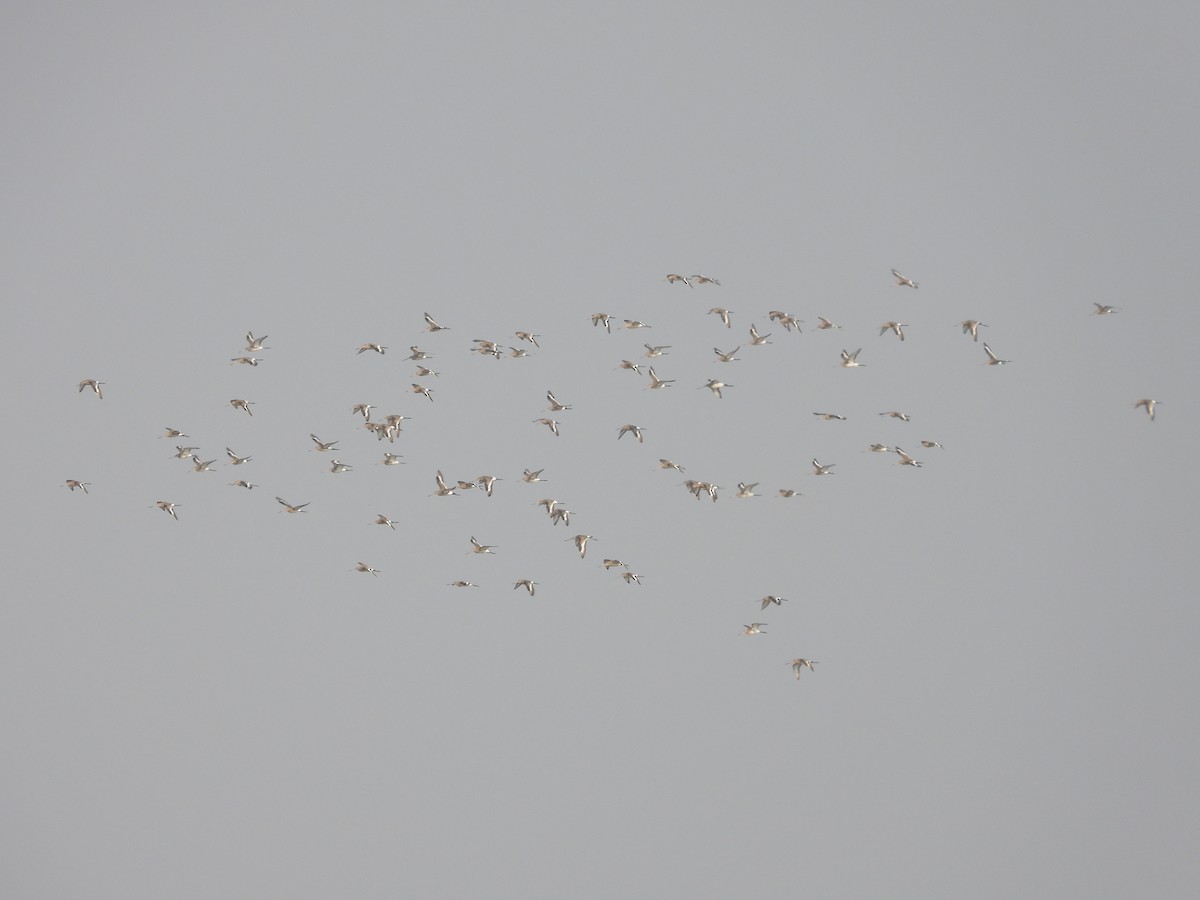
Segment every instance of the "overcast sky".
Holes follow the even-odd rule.
[[[41,898],[762,897],[1181,897],[1198,883],[1197,480],[1184,450],[1197,445],[1197,54],[1200,12],[1186,4],[1004,3],[712,4],[12,3],[0,15],[2,99],[0,281],[6,312],[5,600],[0,604],[1,880],[9,897]],[[394,444],[375,440],[351,407],[410,416]],[[451,481],[497,475],[495,491],[432,497],[438,469]],[[257,366],[235,365],[247,331],[269,336]],[[650,365],[673,385],[657,391],[621,360]],[[680,485],[686,476],[720,485],[715,504]],[[571,509],[570,527],[553,527],[540,498]],[[873,442],[907,450],[922,467],[866,449]],[[721,285],[668,283],[667,273],[713,276]],[[772,309],[803,319],[799,333],[767,319]],[[497,341],[502,359],[470,352],[475,338]],[[213,473],[172,457],[191,445]],[[415,377],[414,344],[438,376]],[[861,349],[859,369],[840,368],[840,351]],[[963,319],[982,320],[979,343],[960,331]],[[573,409],[547,413],[546,389]],[[571,535],[594,535],[581,561]],[[423,334],[426,311],[449,330]],[[1009,364],[988,367],[983,341]],[[794,677],[793,657],[820,661]],[[77,382],[102,380],[103,400]]]

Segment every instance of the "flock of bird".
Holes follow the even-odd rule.
[[[476,338],[466,350],[483,356],[521,358],[531,356],[529,347],[540,349],[540,334],[521,330],[513,332],[514,345]],[[357,402],[350,411],[379,442],[395,443],[408,416],[393,413],[373,420],[374,405]],[[440,469],[433,477],[433,497],[447,497],[476,489],[491,498],[500,476],[482,473],[471,480],[448,480]],[[221,457],[205,460],[197,454],[201,447],[187,445],[188,433],[168,426],[160,437],[177,440],[175,457],[191,463],[193,472],[211,472]],[[656,391],[672,388],[677,379],[660,377],[654,365],[623,358],[615,368],[646,376],[644,389]],[[557,438],[561,435],[560,421],[553,416],[574,409],[547,389],[545,414],[531,420]],[[247,332],[243,354],[230,358],[230,365],[258,367],[267,357],[255,355],[269,350],[266,337]],[[353,472],[356,467],[337,459],[339,440],[325,440],[311,433],[312,452],[331,454],[328,472],[339,475]],[[543,507],[552,525],[570,526],[571,510],[555,498],[543,498],[535,504]],[[874,442],[865,449],[873,453],[894,454],[901,465],[920,469],[923,463],[901,447]],[[697,499],[718,500],[721,487],[711,481],[688,478],[681,483]],[[405,360],[416,363],[416,379],[440,376],[426,364],[434,356],[414,344]],[[721,287],[721,281],[710,276],[669,274],[664,280],[671,285]],[[618,558],[605,558],[599,565],[606,570],[617,570],[626,584],[639,585],[643,577]],[[800,332],[803,321],[781,310],[770,310],[765,316],[788,332]],[[616,438],[645,443],[645,427],[627,422],[616,429]],[[720,401],[735,384],[711,377],[696,389],[707,389]],[[905,342],[907,324],[891,319],[879,325],[879,336],[891,335]],[[847,369],[863,367],[861,348],[840,350],[840,366]],[[591,534],[579,533],[567,538],[583,560],[591,543],[600,540]],[[644,360],[661,360],[672,349],[671,345],[644,343]],[[960,321],[962,334],[979,343],[979,330],[989,326],[973,318]],[[724,329],[732,329],[734,311],[719,305],[708,309]],[[308,514],[309,501],[296,503],[276,495],[282,513]],[[757,498],[759,482],[738,481],[735,499]],[[78,382],[78,392],[89,390],[101,401],[106,382],[90,378]],[[491,555],[499,548],[470,536],[468,554]],[[731,350],[713,349],[718,365],[737,362],[741,343]],[[747,346],[763,346],[773,336],[749,325]],[[241,467],[253,462],[252,455],[241,455],[228,446],[224,450],[230,466]],[[178,522],[180,503],[159,499],[152,505]],[[605,312],[590,316],[592,325],[612,334],[614,318]],[[995,367],[1010,364],[983,341],[984,364]],[[513,581],[512,590],[525,590],[533,598],[540,583],[526,576]],[[425,312],[423,333],[436,334],[452,330]],[[410,392],[434,403],[434,390],[422,381],[413,381]],[[834,475],[835,463],[811,459],[813,476]],[[354,353],[386,355],[389,346],[375,342],[365,342]],[[254,401],[234,397],[228,406],[253,418]],[[514,481],[539,485],[543,470],[526,468]],[[798,680],[804,668],[813,671],[816,660],[799,657],[789,663]],[[742,636],[766,636],[767,623],[755,622],[743,625]],[[88,494],[92,482],[71,478],[64,482],[69,491]],[[1134,404],[1154,420],[1159,401],[1145,397]],[[892,268],[896,286],[916,290],[920,284]],[[786,599],[769,593],[760,600],[762,611],[773,605],[781,608]],[[877,415],[908,423],[911,415],[900,410],[883,410]],[[826,317],[817,317],[817,331],[838,331],[842,327]],[[380,462],[388,467],[403,463],[402,455],[386,450]],[[845,421],[846,416],[836,412],[815,411],[811,414],[824,421]],[[381,570],[359,560],[352,571],[377,577]],[[658,460],[658,468],[683,473],[684,467],[664,456]],[[633,331],[651,327],[641,320],[623,319],[623,329]],[[396,531],[395,520],[378,512],[373,523]],[[1106,316],[1119,312],[1116,307],[1096,303],[1093,315]],[[777,498],[790,499],[801,495],[794,487],[777,488]],[[229,484],[249,491],[259,485],[240,477]],[[475,582],[457,578],[447,584],[454,588],[479,587]],[[944,449],[938,441],[923,438],[919,443],[924,449]]]

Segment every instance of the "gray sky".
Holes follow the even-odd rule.
[[[5,723],[1,848],[6,895],[39,898],[797,896],[926,898],[1180,896],[1197,883],[1196,536],[1196,356],[1196,10],[1184,4],[998,4],[857,4],[837,11],[780,4],[274,4],[8,3],[0,21],[4,124],[0,272],[11,329],[2,367],[11,462],[5,469],[7,598],[0,606],[0,715]],[[394,446],[376,442],[349,410],[358,401],[413,418]],[[494,496],[431,497],[438,468],[451,480],[499,475]],[[541,336],[527,359],[470,354],[475,337],[515,346],[518,328]],[[660,456],[723,488],[718,503],[694,500]],[[411,393],[413,344],[432,354],[434,403]],[[161,432],[181,428],[217,471],[195,474]],[[258,367],[232,366],[246,331],[270,335]],[[333,476],[308,434],[335,441],[353,471]],[[558,439],[538,424],[549,388],[566,404]],[[970,317],[1007,366],[994,366],[956,323]],[[555,528],[535,502],[549,496],[573,510],[570,528]],[[651,364],[673,387],[653,392],[621,359]],[[648,331],[593,328],[594,312],[650,323]],[[865,451],[872,441],[906,448],[924,467]],[[668,272],[719,277],[722,286],[667,284]],[[806,320],[798,334],[766,320],[773,308]],[[605,556],[627,561],[641,586],[599,566]],[[103,401],[74,387],[85,377],[106,381]],[[862,369],[839,368],[839,351],[861,348]],[[596,536],[583,561],[568,541],[577,532]],[[645,427],[645,443],[615,437],[626,422]],[[904,343],[877,330],[892,318],[907,325]],[[719,401],[701,386],[714,376],[733,384]],[[737,481],[758,482],[762,497],[735,499]],[[836,465],[836,477],[813,477],[811,458]],[[543,485],[520,483],[524,468],[545,468]],[[643,343],[671,345],[667,356],[646,361]],[[451,330],[422,334],[426,310]],[[385,448],[404,454],[405,466],[380,466]],[[821,661],[794,679],[792,657]],[[1155,422],[1134,401],[1162,400]],[[469,555],[472,534],[498,552]],[[707,309],[733,309],[729,330]],[[284,515],[277,494],[309,512]],[[772,343],[748,346],[753,323]],[[254,460],[232,468],[225,447]],[[892,266],[922,285],[898,287]],[[152,507],[177,502],[179,522]],[[760,612],[766,593],[789,601]]]

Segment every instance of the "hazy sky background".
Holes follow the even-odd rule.
[[[1200,717],[1195,699],[1197,479],[1184,451],[1197,445],[1197,47],[1200,13],[1190,4],[998,3],[717,4],[13,3],[0,12],[2,294],[7,312],[5,600],[0,606],[3,894],[40,898],[744,897],[1174,897],[1195,891]],[[411,417],[395,446],[376,442],[349,410],[358,401]],[[431,497],[438,468],[451,480],[497,474],[495,496]],[[669,390],[615,367],[649,343],[672,345],[654,364]],[[475,337],[515,346],[517,328],[541,335],[527,359],[470,354]],[[434,403],[411,393],[413,343],[432,354]],[[718,503],[694,500],[660,456],[723,488]],[[161,433],[179,427],[217,471],[196,474]],[[259,367],[232,366],[246,331],[270,335]],[[353,471],[335,476],[308,434],[335,441]],[[955,323],[970,317],[1007,366],[994,367]],[[540,424],[548,387],[566,404],[558,439]],[[653,326],[609,335],[589,322],[596,311]],[[553,527],[536,500],[556,497],[574,512],[570,529]],[[898,444],[925,463],[919,470],[865,448]],[[669,272],[719,277],[721,287],[668,285]],[[806,320],[799,334],[766,321],[774,308]],[[604,556],[627,561],[641,586],[599,567]],[[861,347],[862,369],[838,368],[839,351]],[[905,343],[877,330],[889,318],[908,324]],[[75,389],[85,377],[106,381],[104,400]],[[596,536],[582,562],[568,539],[577,532]],[[713,376],[734,384],[719,401],[701,386]],[[709,350],[741,345],[739,362],[719,364]],[[645,427],[645,443],[615,437],[625,422]],[[468,555],[470,535],[498,547],[494,556]],[[737,481],[758,482],[762,497],[735,499]],[[520,483],[523,468],[544,468],[545,485]],[[895,285],[892,266],[921,283],[917,291]],[[451,330],[423,335],[425,310]],[[385,448],[404,454],[405,466],[380,466]],[[794,679],[792,657],[821,661]],[[1162,400],[1154,423],[1134,402]],[[274,496],[311,506],[286,516]],[[751,323],[772,343],[747,346]],[[734,310],[728,331],[708,308]],[[813,456],[838,474],[814,478]],[[226,446],[254,461],[230,467]],[[152,507],[177,502],[179,522]],[[789,600],[761,613],[765,593]],[[252,419],[227,403],[254,400]],[[816,332],[818,314],[844,327]]]

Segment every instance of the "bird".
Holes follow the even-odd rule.
[[[840,352],[842,361],[840,365],[847,368],[854,367],[861,367],[865,365],[857,361],[857,358],[862,349],[860,348],[851,354],[844,349]]]
[[[792,498],[800,495],[799,492],[793,489],[784,488],[778,490],[778,496],[781,498]]]
[[[611,316],[605,313],[596,313],[591,316],[592,323],[594,327],[598,325],[603,325],[607,332],[611,334]]]
[[[670,348],[672,345],[651,345],[646,343],[642,346],[646,347],[646,353],[643,355],[647,358],[655,358],[667,355],[664,351]]]
[[[526,358],[532,355],[526,349],[509,346],[510,353],[510,357],[515,358]]]
[[[440,373],[424,366],[418,365],[413,377],[427,377],[431,376],[435,377],[439,377]]]
[[[911,466],[914,467],[921,467],[923,464],[915,459],[900,448],[897,447],[892,449],[899,455],[898,464]]]
[[[236,454],[228,447],[226,447],[226,452],[230,459],[232,465],[240,465],[252,460],[252,456],[241,457]]]
[[[888,411],[879,413],[880,416],[892,417],[900,420],[906,422],[910,421],[910,416],[904,412],[896,411]]]
[[[241,356],[230,359],[231,364],[235,364],[257,366],[261,359],[251,356]]]
[[[687,277],[677,274],[669,274],[664,278],[667,282],[672,284],[679,283],[683,283],[688,286],[692,287],[691,281]]]
[[[217,460],[202,461],[194,453],[191,457],[194,465],[193,471],[200,472],[214,471],[211,467]]]
[[[454,489],[449,487],[445,480],[442,472],[438,470],[435,477],[437,488],[433,496],[451,496],[455,495]]]
[[[779,324],[783,326],[790,333],[793,329],[802,334],[802,329],[798,326],[804,320],[799,320],[792,316],[786,314],[778,319]]]
[[[939,442],[927,440],[921,440],[920,442],[923,447],[927,448],[933,448],[944,449],[943,446]]]
[[[547,426],[556,437],[560,435],[558,424],[554,419],[543,417],[532,421],[537,424],[541,424]]]
[[[324,442],[314,434],[310,434],[311,439],[315,445],[314,450],[318,452],[324,452],[337,449],[335,445],[339,442],[337,440],[328,442]]]
[[[255,337],[252,332],[248,331],[245,336],[246,344],[246,351],[252,353],[270,348],[265,347],[264,343],[268,336],[264,335],[260,337]]]
[[[815,457],[812,461],[814,475],[821,475],[836,474],[829,471],[832,468],[837,464],[820,464]]]
[[[662,379],[658,378],[653,367],[648,367],[648,374],[650,378],[650,382],[645,389],[658,389],[668,387],[674,383],[675,379]]]
[[[200,448],[196,447],[185,447],[176,445],[177,452],[174,456],[174,458],[183,459],[190,459],[194,452]]]
[[[432,356],[415,345],[410,345],[410,355],[405,359],[409,361],[418,361],[432,358]],[[491,348],[495,348],[494,343]]]
[[[756,326],[752,324],[750,328],[750,346],[759,346],[764,344],[771,343],[768,339],[771,335],[769,332],[767,335],[760,335],[757,331]]]
[[[986,342],[982,345],[985,352],[989,358],[986,364],[989,365],[1003,365],[1008,363],[1011,361],[998,358],[988,345]]]
[[[469,539],[473,549],[467,552],[478,554],[492,554],[493,549],[497,549],[495,545],[485,545],[478,542],[476,538],[473,536]]]
[[[739,482],[737,486],[738,488],[737,498],[748,498],[758,496],[753,490],[759,483],[749,483]]]
[[[713,394],[719,399],[723,399],[722,389],[735,386],[723,382],[717,379],[710,379],[703,387],[709,388]]]
[[[711,284],[719,286],[721,283],[718,279],[701,275],[692,275],[688,286],[699,284]]]
[[[476,486],[475,482],[461,480],[457,480],[456,485],[459,490],[467,490],[474,489]]]
[[[336,459],[332,459],[330,470],[334,474],[347,472],[352,470],[353,466],[342,463]]]
[[[631,571],[622,572],[622,578],[628,583],[636,583],[640,585],[640,575]]]
[[[160,509],[166,512],[174,519],[178,521],[178,517],[175,511],[179,504],[167,501],[159,500],[154,504]]]
[[[243,410],[252,417],[253,414],[250,408],[251,405],[256,405],[252,402],[241,399],[233,399],[228,402],[234,408]]]
[[[974,341],[978,342],[978,328],[983,327],[990,327],[978,320],[967,319],[959,323],[963,334],[968,334],[972,337]]]
[[[627,360],[622,360],[619,366],[615,368],[633,370],[636,374],[640,374],[641,367],[640,364]]]
[[[352,414],[361,414],[365,420],[370,420],[370,410],[374,407],[368,403],[358,403],[353,405],[352,410]]]
[[[724,352],[717,348],[713,348],[719,362],[726,362],[737,361],[739,358],[734,355],[740,350],[740,345],[732,350],[733,351]]]
[[[285,511],[290,514],[303,512],[307,511],[303,508],[310,504],[308,502],[301,504],[294,505],[289,503],[278,496],[275,498],[278,503],[285,507]]]
[[[82,392],[86,388],[90,387],[99,399],[103,399],[103,394],[101,390],[101,386],[107,383],[91,379],[86,379],[78,383],[78,392]]]
[[[626,432],[633,435],[638,441],[640,443],[644,442],[642,431],[639,426],[632,424],[625,424],[619,428],[618,440],[622,438]]]
[[[914,289],[919,288],[919,284],[903,275],[894,268],[890,271],[896,279],[898,286],[906,286]]]
[[[531,343],[536,347],[540,347],[536,339],[541,336],[525,331],[515,331],[514,336],[519,340],[523,340]]]
[[[523,471],[522,480],[527,483],[538,483],[545,480],[541,478],[541,474],[545,469],[531,470],[527,468]]]
[[[565,507],[561,506],[555,506],[550,512],[550,516],[552,525],[562,524],[569,528],[571,511]]]
[[[891,448],[884,444],[880,443],[874,443],[869,445],[868,450],[872,452],[884,453],[891,452]]]
[[[1135,408],[1144,407],[1152,422],[1155,418],[1156,406],[1159,405],[1160,401],[1147,398],[1143,398],[1134,404]]]
[[[730,316],[731,310],[721,307],[712,307],[707,313],[711,315],[718,315],[725,327],[730,328],[731,326]]]
[[[164,434],[159,437],[171,438],[172,439],[180,437],[190,437],[190,436],[177,429],[167,426],[164,433]]]
[[[382,355],[386,352],[387,347],[377,343],[364,343],[357,349],[356,354],[361,354],[367,351],[373,351]]]
[[[430,402],[433,402],[432,393],[432,389],[416,383],[411,383],[411,392],[425,396]]]
[[[503,479],[490,475],[478,475],[476,481],[488,497],[492,497],[493,486],[495,482]]]
[[[1096,309],[1092,314],[1102,316],[1111,314],[1119,311],[1119,308],[1094,302]]]
[[[64,484],[69,490],[73,492],[77,489],[81,489],[86,494],[88,493],[87,488],[91,483],[73,479],[67,479]]]
[[[761,601],[760,609],[765,610],[768,606],[773,604],[779,606],[788,599],[771,595],[767,595],[762,598]]]
[[[630,568],[623,562],[616,559],[604,559],[600,565],[606,569],[621,568]]]
[[[880,337],[888,331],[893,331],[902,342],[905,338],[902,328],[909,327],[892,319],[881,324],[880,329]]]
[[[366,573],[372,574],[373,576],[377,576],[379,572],[375,569],[367,564],[359,561],[356,565],[356,571]]]
[[[571,405],[560,403],[551,390],[547,390],[546,395],[547,400],[549,403],[548,411],[555,412],[569,410],[573,409]]]
[[[794,671],[797,679],[799,679],[802,668],[807,668],[811,671],[815,671],[814,667],[819,661],[801,658],[797,658],[792,660],[790,664]]]
[[[239,479],[229,483],[232,486],[236,486],[251,490],[258,485],[249,482],[243,479]]]
[[[767,623],[756,623],[758,622],[745,625],[742,634],[744,636],[751,636],[768,633],[761,630],[767,626]]]
[[[448,586],[452,586],[458,588],[473,587],[478,585],[472,582],[463,580],[456,580],[448,583]]]
[[[540,584],[529,579],[520,579],[514,582],[513,590],[524,587],[530,596],[534,596],[535,592],[535,586]]]
[[[449,330],[448,326],[443,326],[438,323],[426,312],[424,315],[424,319],[426,323],[426,327],[422,329],[422,333],[427,332],[435,332],[443,330]]]
[[[634,329],[647,328],[652,327],[647,324],[638,320],[624,319],[624,328],[629,329]]]
[[[589,540],[596,540],[589,534],[578,534],[569,540],[573,541],[582,558],[584,558],[586,554],[586,547]]]
[[[817,326],[819,330],[840,329],[841,326],[822,316],[818,316],[819,325]]]
[[[814,412],[813,415],[821,418],[826,421],[834,420],[845,421],[846,417],[835,413],[821,412]]]
[[[671,460],[664,458],[659,458],[659,468],[678,471],[682,473],[685,471],[683,467]]]

